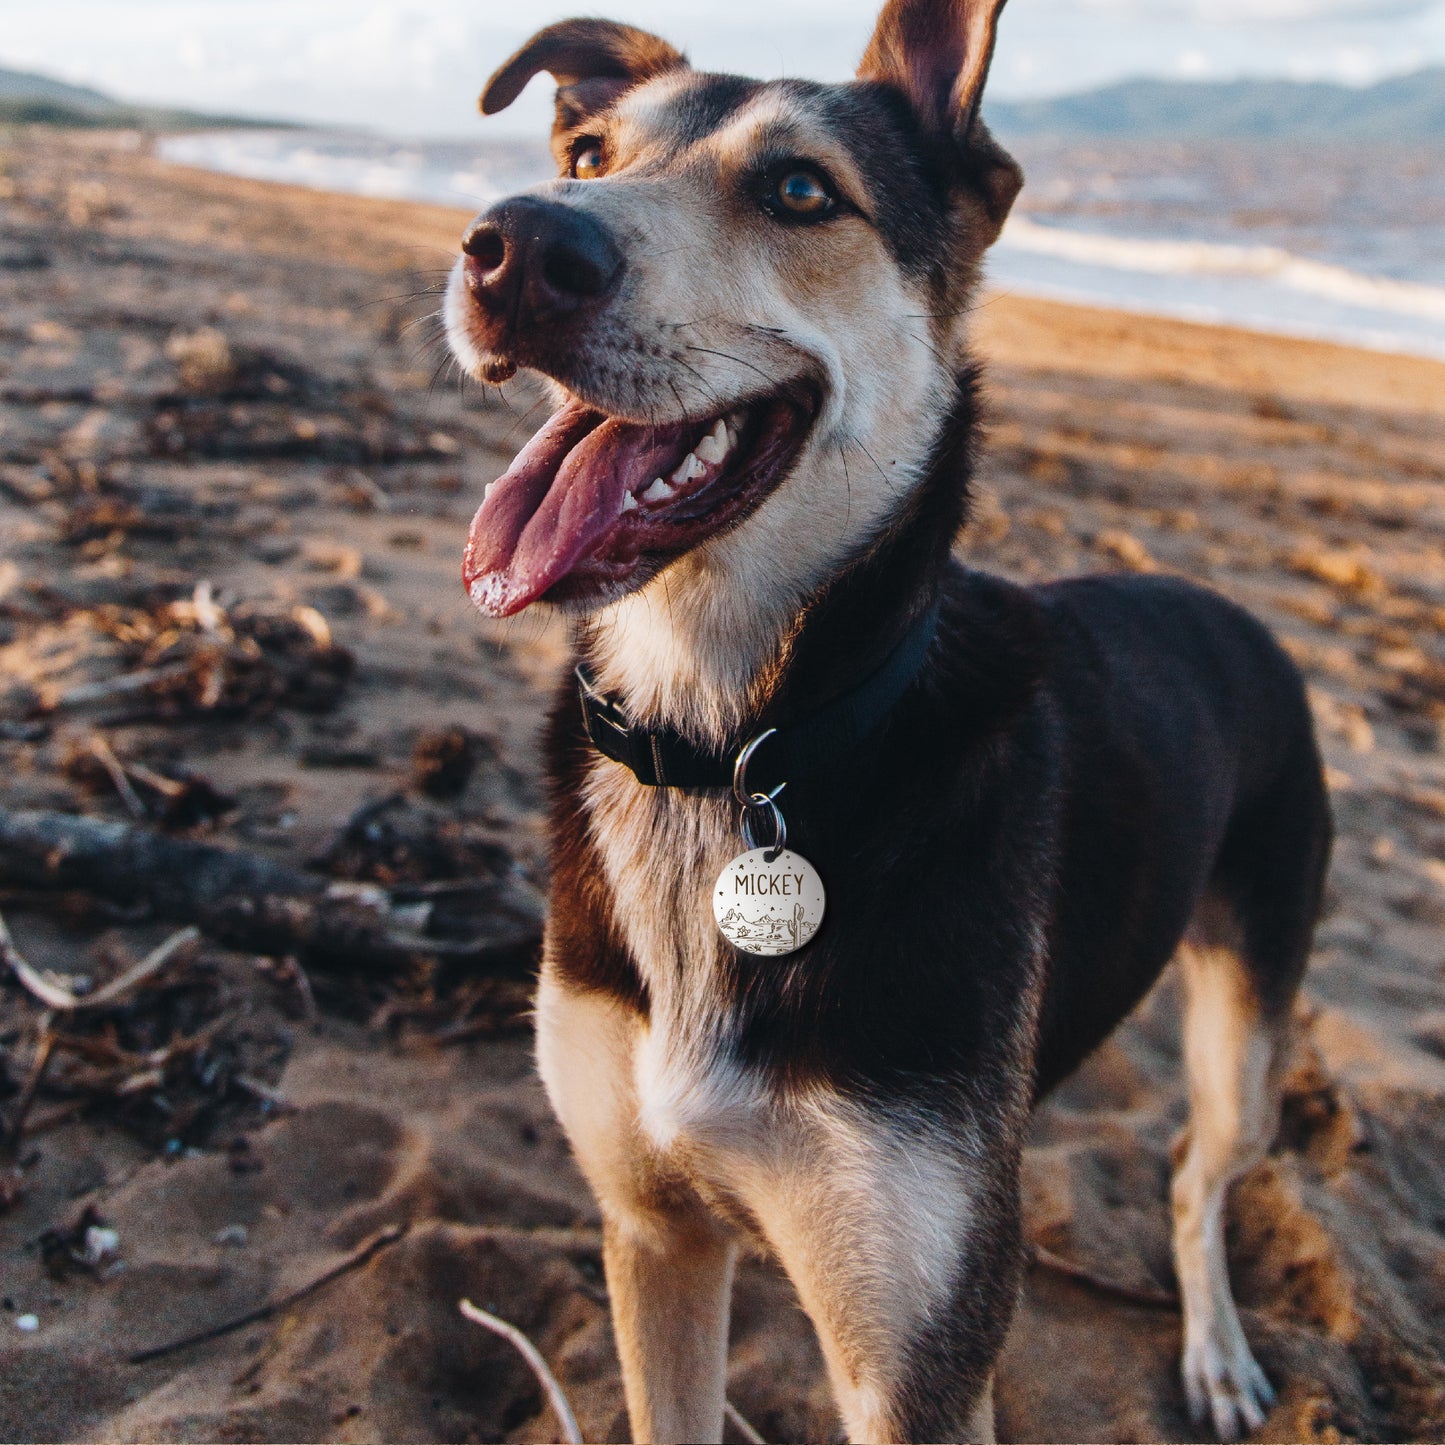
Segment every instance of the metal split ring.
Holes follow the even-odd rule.
[[[787,831],[784,817],[776,801],[776,793],[782,790],[780,785],[772,794],[754,793],[743,805],[740,820],[740,826],[744,842],[750,850],[766,846],[770,855],[767,861],[771,862],[786,846]],[[753,822],[755,815],[765,811],[770,814],[774,837],[770,843],[765,845],[759,842],[754,831]]]

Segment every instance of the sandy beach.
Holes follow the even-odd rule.
[[[534,392],[459,387],[429,320],[465,215],[438,208],[323,194],[166,166],[127,140],[14,131],[0,146],[0,809],[76,814],[246,852],[307,875],[387,891],[438,939],[448,898],[472,928],[472,879],[517,902],[519,923],[480,950],[426,948],[361,962],[203,938],[111,1007],[48,1008],[9,973],[0,987],[0,1122],[24,1125],[0,1150],[0,1440],[537,1441],[556,1439],[554,1419],[517,1354],[457,1314],[463,1294],[525,1329],[557,1371],[590,1441],[627,1438],[594,1209],[530,1066],[525,900],[545,892],[536,726],[567,659],[564,629],[546,621],[484,622],[458,584],[465,529],[482,491],[540,420]],[[1230,1267],[1250,1339],[1281,1394],[1260,1440],[1445,1440],[1445,364],[994,294],[975,318],[992,420],[964,557],[1021,579],[1097,570],[1170,570],[1212,585],[1265,618],[1306,672],[1328,762],[1339,838],[1277,1144],[1230,1201]],[[1039,1113],[1024,1169],[1026,1232],[1036,1253],[997,1382],[999,1438],[1014,1441],[1194,1440],[1174,1362],[1180,1342],[1165,1202],[1171,1139],[1184,1118],[1172,979]],[[757,1260],[742,1269],[734,1309],[728,1396],[769,1442],[840,1439],[815,1343],[785,1279]],[[181,919],[149,897],[47,888],[0,870],[0,911],[29,963],[95,989],[174,933]]]

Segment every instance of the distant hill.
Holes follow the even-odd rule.
[[[221,126],[274,128],[287,126],[287,122],[210,114],[179,109],[126,103],[91,88],[71,84],[46,75],[0,68],[0,124],[43,124],[88,128],[191,129]]]
[[[1328,83],[1262,79],[1210,82],[1137,79],[1045,100],[988,102],[984,108],[990,124],[1002,137],[1154,138],[1179,140],[1248,139],[1429,142],[1445,141],[1445,66],[1390,78],[1363,89]],[[43,75],[0,67],[0,123],[38,123],[64,126],[157,129],[193,129],[215,127],[288,128],[292,122],[215,114],[122,102],[100,91]]]
[[[1046,100],[990,103],[984,108],[990,125],[1003,137],[1046,135],[1105,138],[1248,139],[1426,142],[1445,140],[1445,68],[1438,67],[1391,78],[1361,89],[1334,84],[1251,79],[1217,83],[1139,79]]]

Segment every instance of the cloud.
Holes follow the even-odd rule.
[[[488,72],[538,26],[568,14],[595,10],[656,30],[686,48],[700,66],[759,75],[848,76],[861,53],[881,0],[512,0],[134,0],[53,0],[30,6],[1,2],[0,57],[137,100],[371,127],[397,134],[485,137],[508,131],[540,132],[548,124],[550,93],[540,78],[516,107],[484,126],[475,109],[475,95]],[[1005,14],[993,82],[999,98],[1085,89],[1127,76],[1154,74],[1290,74],[1359,80],[1445,59],[1445,0],[1027,0],[1017,0]]]

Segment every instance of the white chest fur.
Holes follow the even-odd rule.
[[[755,1124],[767,1097],[760,1078],[739,1068],[730,1057],[736,1024],[726,977],[734,966],[730,948],[718,933],[711,906],[711,883],[740,847],[732,805],[725,795],[703,797],[641,786],[622,766],[599,758],[586,785],[590,825],[611,893],[616,924],[646,985],[649,997],[649,1022],[637,1045],[633,1073],[641,1126],[656,1147],[665,1151],[681,1143],[716,1143]]]

